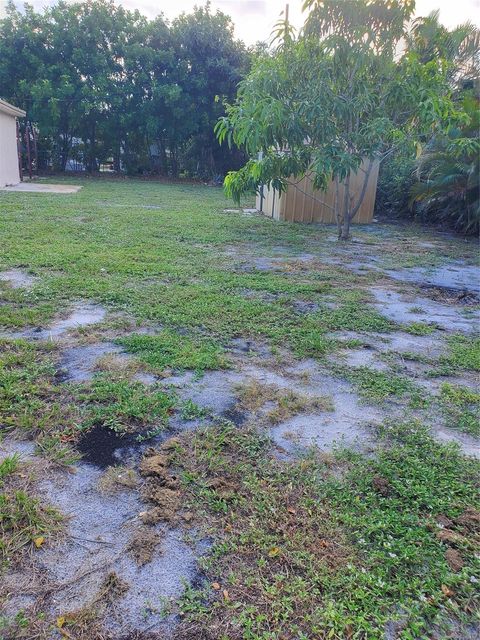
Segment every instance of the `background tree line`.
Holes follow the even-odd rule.
[[[0,21],[0,96],[27,111],[27,118],[39,126],[39,168],[64,171],[70,158],[76,158],[87,171],[97,171],[102,163],[113,160],[113,168],[133,174],[148,173],[176,176],[181,172],[204,178],[213,178],[240,164],[243,158],[240,151],[231,151],[218,145],[213,131],[215,123],[223,113],[223,101],[235,99],[238,81],[248,72],[251,54],[240,41],[234,39],[231,19],[221,12],[212,12],[208,4],[168,23],[161,15],[150,21],[137,11],[130,12],[108,0],[89,0],[72,4],[61,1],[39,13],[27,4],[22,12],[9,2],[5,19]]]
[[[439,221],[464,232],[477,233],[480,225],[479,170],[479,30],[468,23],[450,31],[440,24],[438,11],[412,22],[414,0],[324,0],[305,0],[306,22],[298,36],[281,20],[277,26],[276,44],[248,49],[233,36],[233,23],[223,12],[212,12],[207,4],[168,23],[161,15],[151,21],[108,0],[89,0],[72,4],[61,1],[39,13],[27,4],[22,12],[9,2],[5,19],[0,20],[0,96],[27,111],[27,118],[38,125],[40,170],[64,171],[74,159],[87,171],[96,172],[103,163],[112,162],[113,169],[131,174],[187,175],[207,179],[227,177],[227,190],[235,196],[266,181],[279,188],[287,176],[313,170],[319,187],[333,177],[343,179],[365,156],[382,158],[376,202],[377,214],[392,216],[416,216],[426,221]],[[219,145],[213,129],[220,120],[219,136],[237,144]],[[356,207],[339,216],[347,222]],[[289,148],[289,154],[277,155],[278,148]],[[263,150],[263,161],[256,161],[259,150]]]

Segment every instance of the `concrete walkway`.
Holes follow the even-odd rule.
[[[16,185],[7,186],[0,189],[1,191],[18,192],[48,193],[64,194],[75,193],[81,189],[81,186],[77,186],[64,184],[42,184],[34,182],[22,182]]]

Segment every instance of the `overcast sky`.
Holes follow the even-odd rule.
[[[274,24],[285,7],[286,0],[211,0],[212,7],[220,9],[231,16],[235,25],[235,32],[237,36],[248,44],[252,44],[259,40],[268,40]],[[452,27],[468,20],[480,25],[480,0],[417,0],[417,15],[425,15],[436,9],[440,9],[441,20],[445,25]],[[190,11],[195,4],[203,4],[203,0],[115,0],[127,8],[136,9],[151,18],[162,11],[169,20],[183,11]],[[301,6],[304,0],[289,0],[291,22],[296,26],[300,26],[302,22]],[[55,0],[29,0],[37,10],[47,5],[53,4]],[[17,5],[23,4],[23,1],[16,0]]]

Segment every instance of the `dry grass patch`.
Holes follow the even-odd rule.
[[[108,574],[95,595],[89,603],[80,609],[66,613],[57,617],[56,623],[60,636],[64,638],[78,640],[108,640],[112,637],[109,631],[105,629],[101,621],[104,617],[108,609],[114,607],[117,599],[124,595],[129,590],[129,584],[113,571]]]
[[[113,494],[126,489],[135,489],[138,485],[138,478],[134,469],[119,465],[108,467],[101,477],[98,482],[98,488],[102,493]]]
[[[45,503],[34,494],[34,483],[39,470],[34,463],[21,463],[18,455],[6,456],[0,463],[0,556],[1,562],[4,567],[14,564],[21,564],[25,554],[43,546],[49,539],[60,531],[62,518],[60,513]],[[46,472],[43,464],[42,473]]]
[[[125,356],[124,354],[110,353],[99,358],[95,364],[95,370],[105,373],[111,373],[117,376],[127,377],[131,377],[141,369],[141,366],[139,362],[133,358]]]
[[[138,565],[142,566],[150,562],[161,541],[161,535],[151,527],[143,526],[135,531],[129,543],[129,550]]]
[[[273,405],[264,415],[270,424],[277,424],[301,413],[333,411],[334,405],[330,396],[310,396],[288,389],[283,389],[275,385],[263,384],[255,379],[238,387],[238,409],[255,413],[260,412],[267,405]]]

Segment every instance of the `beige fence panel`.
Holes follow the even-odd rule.
[[[313,189],[313,181],[308,175],[299,180],[291,180],[286,192],[280,194],[272,189],[263,188],[263,196],[257,194],[256,207],[266,215],[278,220],[308,223],[336,223],[334,210],[335,198],[335,186],[333,181],[325,192]],[[377,161],[372,168],[363,202],[352,223],[362,224],[371,223],[373,216],[379,167],[379,163]],[[361,170],[356,173],[352,173],[350,179],[350,191],[355,203],[362,191],[364,172],[367,166],[367,161],[363,161]],[[344,186],[342,182],[339,190],[340,202],[342,202],[344,191]]]

